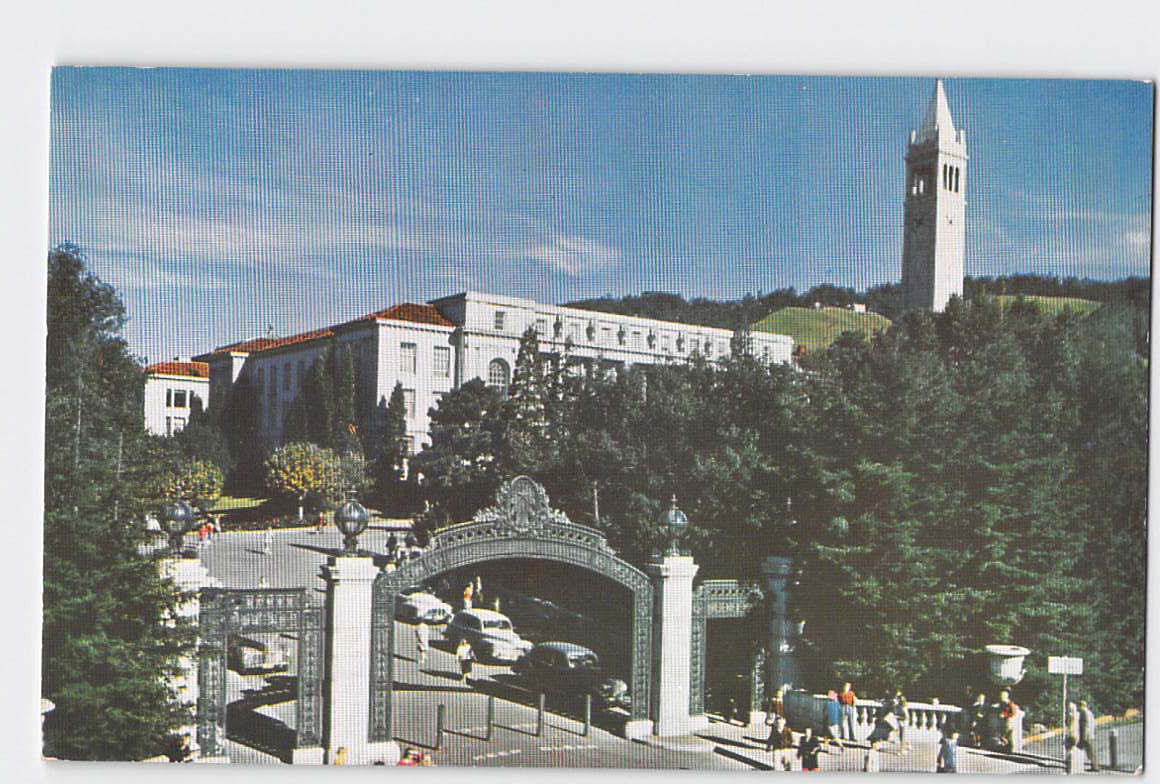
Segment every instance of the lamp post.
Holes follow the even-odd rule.
[[[181,499],[176,499],[163,505],[160,511],[161,524],[169,536],[171,553],[175,556],[180,557],[182,550],[183,537],[186,532],[191,529],[195,519],[195,513],[190,504]]]
[[[681,556],[679,541],[688,525],[688,519],[684,512],[678,509],[676,495],[673,494],[669,507],[662,516],[661,523],[665,526],[668,539],[668,545],[665,552],[665,556]]]
[[[335,522],[337,527],[344,536],[344,546],[343,555],[348,556],[357,555],[358,536],[366,529],[369,523],[369,513],[364,506],[351,496],[341,504],[335,514]]]

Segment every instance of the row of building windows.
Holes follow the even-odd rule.
[[[596,322],[589,322],[586,327],[572,320],[566,324],[561,318],[557,318],[552,327],[552,337],[557,340],[563,338],[575,344],[579,344],[583,335],[587,342],[603,345],[612,345],[613,341],[612,325],[602,324],[597,328]],[[657,349],[659,341],[659,350],[666,353],[671,351],[673,344],[671,335],[663,333],[658,336],[656,332],[650,331],[646,334],[640,329],[627,330],[622,326],[615,334],[617,345],[638,349]],[[688,340],[684,335],[678,335],[675,341],[676,351],[684,354],[687,346],[690,352],[700,351],[707,356],[712,355],[715,349],[713,342],[707,338],[702,341],[695,339]],[[548,317],[537,317],[535,321],[535,330],[540,337],[548,337]],[[495,329],[502,331],[505,320],[504,311],[495,311]],[[715,348],[723,353],[726,349],[724,343],[719,343]]]
[[[417,373],[417,344],[410,342],[402,342],[400,346],[400,373],[413,375]],[[442,378],[449,378],[451,374],[451,348],[436,346],[433,354],[434,376]]]

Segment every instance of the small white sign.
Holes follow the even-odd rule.
[[[1083,659],[1079,657],[1062,657],[1052,656],[1048,658],[1048,670],[1049,674],[1063,675],[1083,675]]]

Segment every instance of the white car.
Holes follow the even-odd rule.
[[[400,620],[417,623],[438,624],[446,623],[452,616],[452,607],[432,594],[420,590],[403,595],[398,598],[396,606],[396,618]]]
[[[466,639],[470,644],[476,656],[481,662],[498,663],[514,663],[534,647],[532,642],[521,639],[513,628],[510,619],[501,613],[483,609],[467,609],[456,613],[444,632],[445,639],[455,648],[461,640]]]

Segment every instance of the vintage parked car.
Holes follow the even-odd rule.
[[[551,641],[538,644],[514,665],[513,669],[527,680],[529,687],[546,691],[581,696],[586,693],[592,694],[594,707],[605,710],[615,708],[631,709],[631,701],[626,682],[616,678],[604,677],[597,654],[585,647],[567,642]]]
[[[228,668],[243,675],[262,673],[280,672],[288,669],[285,653],[281,650],[265,643],[239,635],[233,635],[230,639],[227,655],[227,664]]]
[[[452,615],[452,607],[434,595],[421,589],[415,588],[405,592],[396,599],[396,616],[398,620],[414,623],[439,624],[447,623]]]
[[[466,639],[471,646],[477,659],[482,662],[499,663],[513,663],[533,647],[532,643],[521,639],[514,630],[508,617],[500,613],[483,609],[467,609],[456,613],[444,631],[445,638],[452,647],[457,647],[460,641]]]

